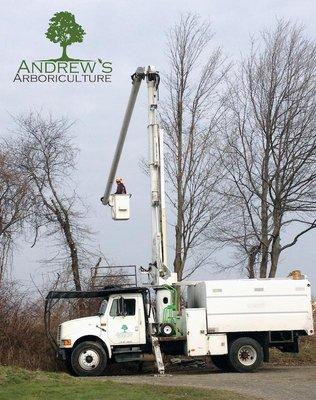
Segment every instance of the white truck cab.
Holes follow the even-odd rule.
[[[111,346],[126,345],[138,345],[146,343],[146,334],[145,315],[143,299],[142,295],[139,293],[123,293],[121,294],[111,295],[108,302],[105,312],[100,317],[102,326],[107,327],[105,329],[107,338]]]
[[[103,300],[100,309],[99,314],[95,316],[80,318],[68,321],[60,325],[59,330],[59,338],[60,348],[72,348],[77,341],[86,335],[89,336],[93,335],[100,338],[107,346],[107,350],[110,354],[113,346],[139,344],[146,344],[145,316],[143,299],[140,293],[124,293],[109,295],[108,299]]]

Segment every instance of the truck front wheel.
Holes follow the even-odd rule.
[[[74,348],[71,355],[71,366],[74,372],[78,376],[96,376],[101,375],[104,371],[106,367],[107,363],[107,355],[105,350],[102,345],[96,342],[87,341],[81,343]]]
[[[263,362],[263,350],[261,345],[255,340],[251,338],[247,337],[242,337],[244,338],[239,338],[232,342],[230,347],[228,356],[229,360],[229,363],[233,369],[238,372],[253,372],[257,370],[261,366]]]

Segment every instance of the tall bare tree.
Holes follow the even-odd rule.
[[[32,183],[33,197],[36,201],[36,217],[33,221],[36,231],[36,236],[38,231],[42,232],[49,241],[55,240],[58,244],[58,255],[62,249],[66,252],[66,257],[62,258],[70,269],[74,285],[76,290],[82,290],[82,279],[81,272],[85,250],[83,244],[86,243],[89,232],[82,219],[83,215],[82,205],[77,194],[71,187],[73,183],[71,176],[74,172],[77,150],[72,142],[69,132],[71,125],[66,119],[56,119],[52,117],[45,118],[40,113],[31,113],[25,116],[21,116],[16,119],[19,128],[18,132],[19,154],[21,172]],[[62,261],[58,256],[58,262]]]
[[[170,69],[165,79],[167,94],[162,111],[162,126],[165,130],[166,158],[166,168],[169,181],[168,196],[175,212],[175,247],[174,268],[178,275],[179,280],[191,274],[202,265],[206,265],[211,253],[203,251],[204,233],[220,210],[219,203],[215,193],[216,186],[221,177],[222,173],[218,167],[219,157],[215,150],[217,138],[218,123],[223,111],[221,100],[219,93],[227,67],[220,48],[210,49],[212,34],[209,23],[200,21],[198,17],[193,15],[182,16],[180,21],[170,32],[168,38],[168,53]],[[185,265],[191,256],[190,264],[185,274]]]
[[[225,262],[217,262],[215,266],[219,270],[224,272],[233,269],[239,269],[242,274],[246,271],[248,278],[255,278],[257,271],[257,259],[260,252],[260,245],[258,245],[258,239],[256,234],[257,230],[257,224],[254,231],[253,223],[258,223],[258,219],[254,217],[253,220],[249,218],[249,210],[244,205],[245,199],[241,198],[239,194],[224,186],[221,189],[225,195],[221,203],[223,211],[213,222],[206,233],[211,243],[214,242],[218,244],[223,251],[225,249],[227,255],[227,249],[233,249],[232,262],[228,262],[225,256]]]
[[[8,260],[12,247],[14,236],[20,233],[24,222],[31,212],[32,206],[32,202],[30,196],[30,187],[29,182],[26,177],[21,174],[15,163],[15,155],[6,141],[2,141],[0,145],[0,285],[3,280]]]
[[[226,189],[226,197],[235,207],[235,211],[232,215],[236,220],[239,232],[245,232],[235,239],[230,232],[229,223],[223,235],[243,251],[247,256],[251,272],[250,276],[254,276],[256,263],[259,264],[259,277],[275,277],[281,252],[296,244],[300,237],[312,229],[316,228],[316,168],[315,93],[316,50],[313,42],[305,38],[302,28],[287,22],[279,21],[275,29],[263,31],[259,42],[253,42],[250,55],[243,63],[230,89],[227,99],[230,111],[227,115],[226,124],[227,141],[222,160],[230,181]],[[290,225],[296,232],[288,242],[284,242],[284,233]],[[240,245],[243,240],[245,245],[243,249]],[[243,212],[244,218],[240,219]]]

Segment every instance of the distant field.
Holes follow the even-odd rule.
[[[74,378],[62,373],[54,373],[34,372],[16,368],[0,366],[0,400],[56,400],[60,399],[65,400],[123,400],[141,400],[145,399],[156,400],[190,399],[209,400],[249,400],[249,398],[238,395],[228,391],[220,390],[203,390],[187,388],[170,387],[147,385],[122,384],[122,383],[85,378]]]

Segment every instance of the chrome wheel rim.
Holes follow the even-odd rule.
[[[83,370],[90,371],[96,368],[100,363],[100,357],[98,353],[94,350],[90,349],[86,349],[88,350],[83,350],[80,354],[78,360],[78,362],[80,366]]]
[[[256,362],[257,358],[257,353],[254,347],[250,345],[243,345],[238,351],[238,360],[242,365],[249,366],[253,365]]]

